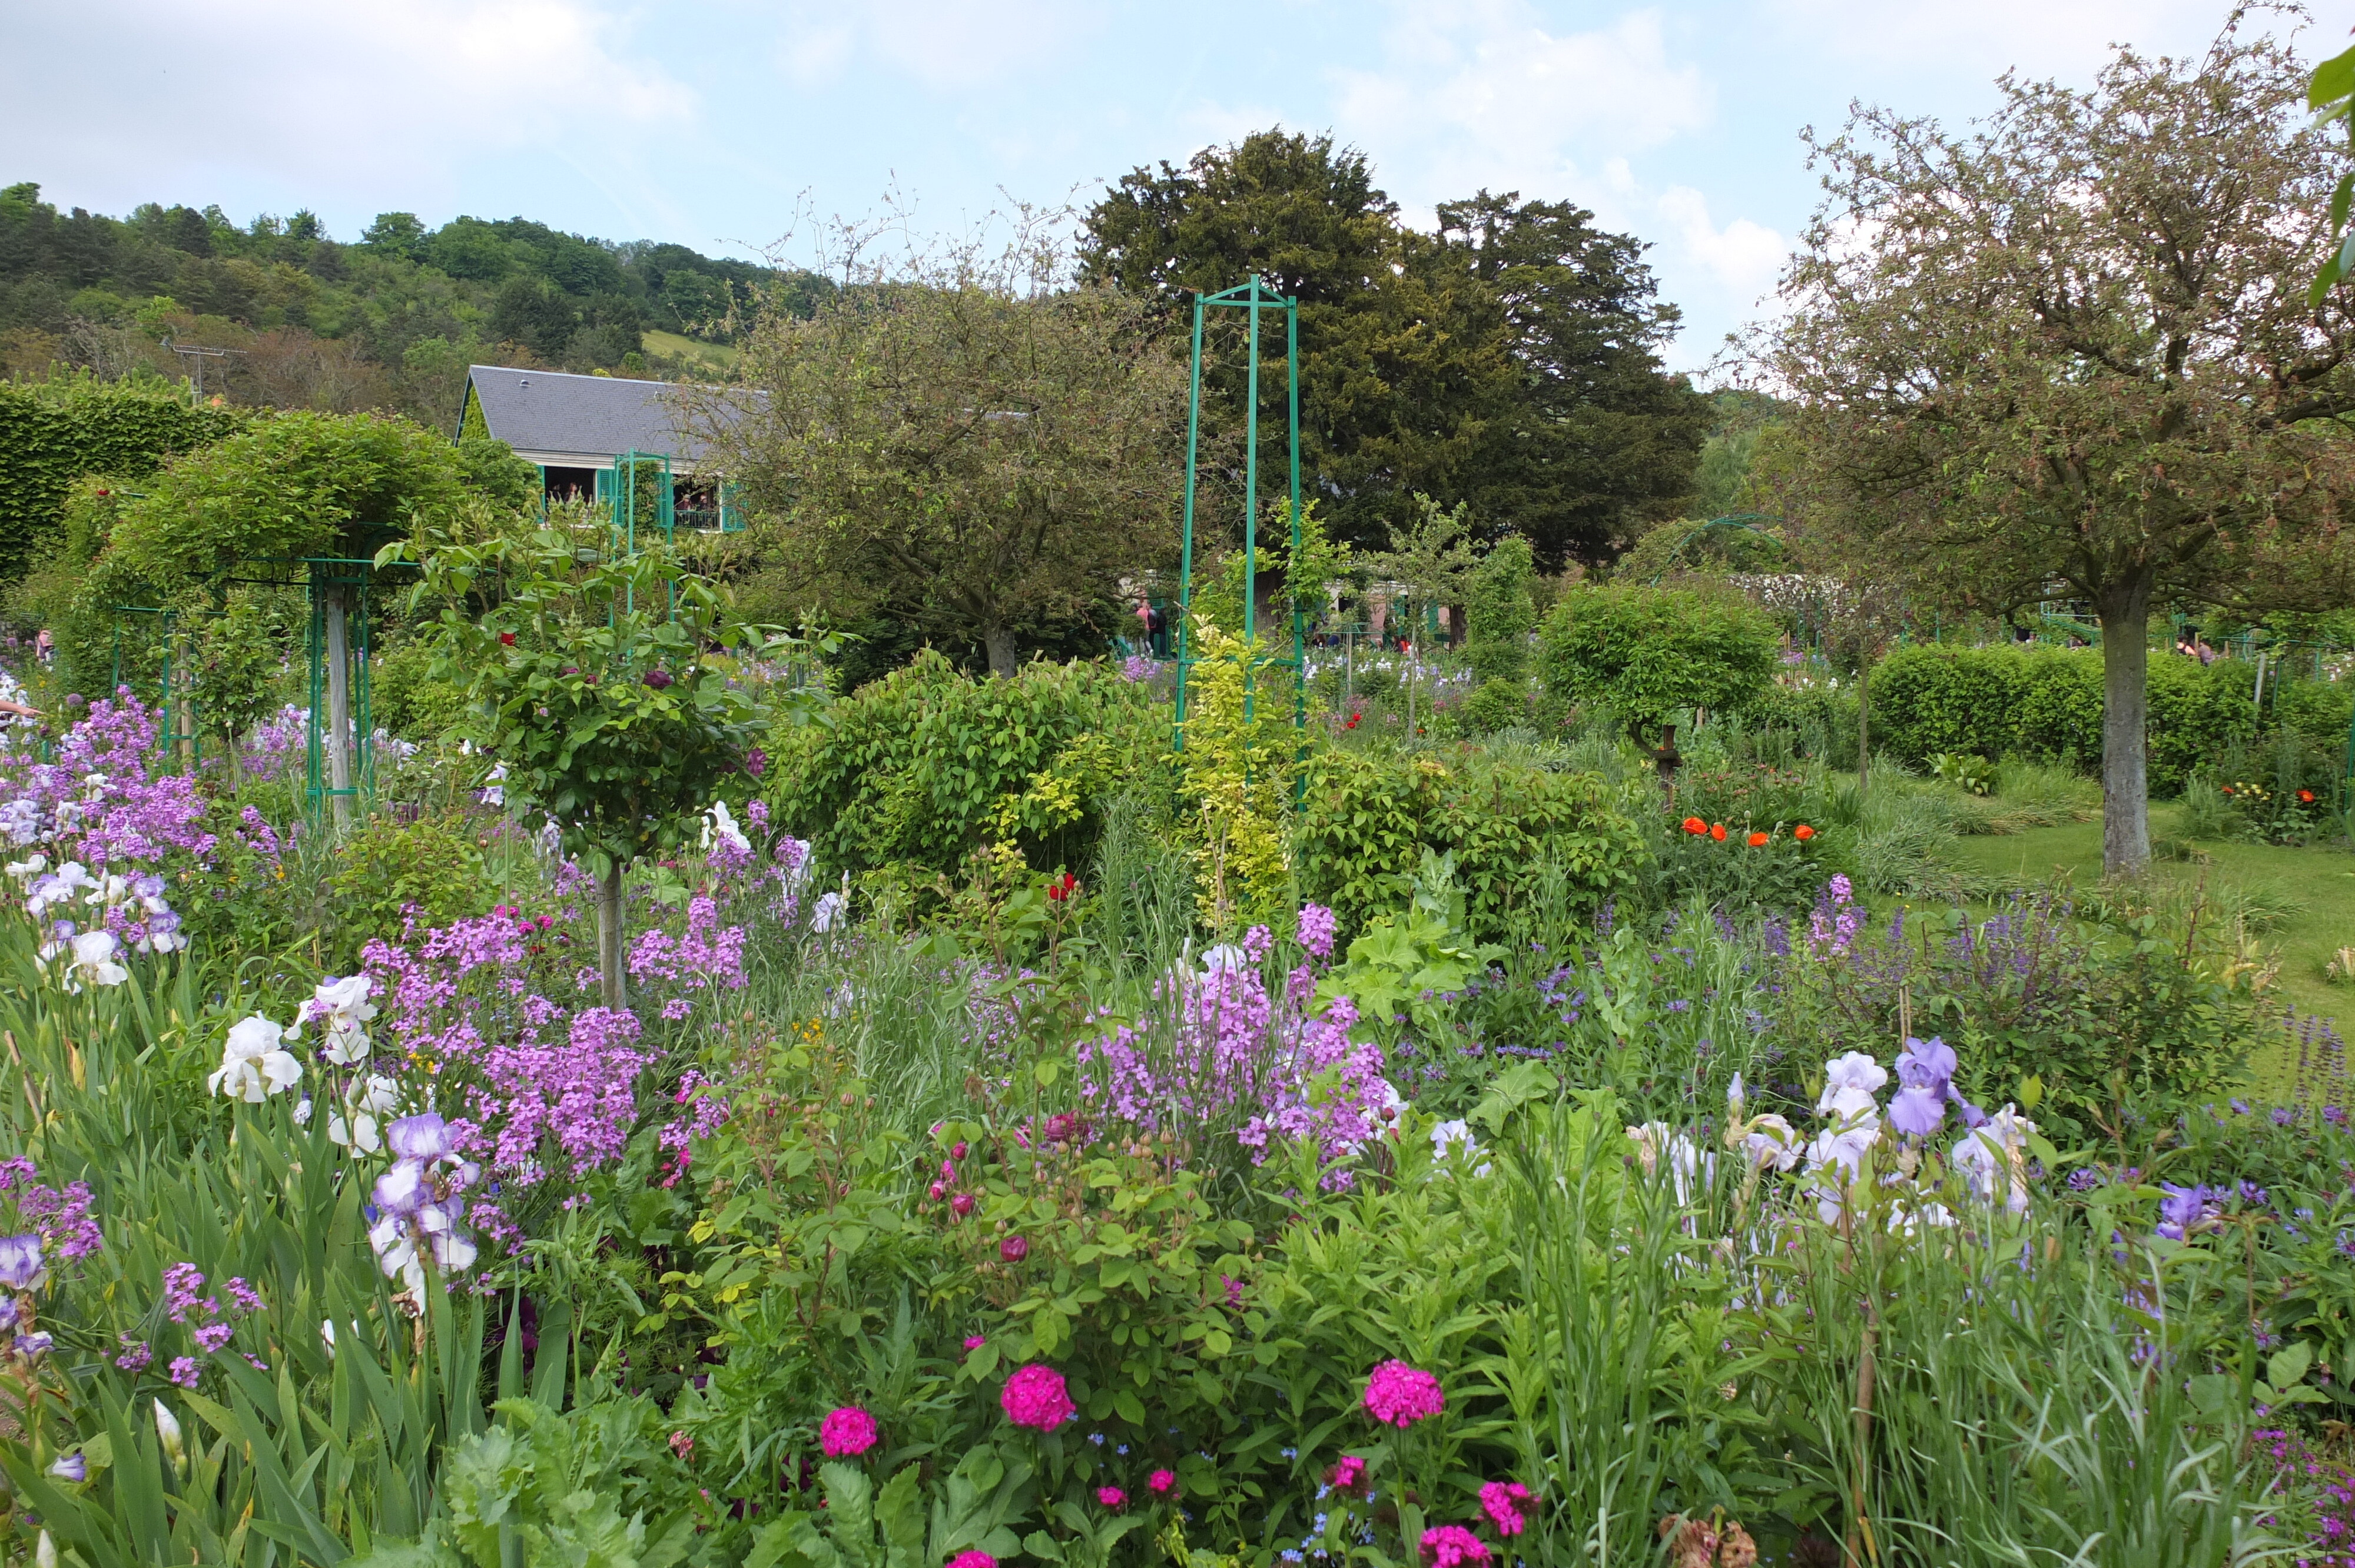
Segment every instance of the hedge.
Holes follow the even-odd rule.
[[[1916,765],[1941,752],[1972,753],[1990,758],[2018,755],[2097,774],[2102,752],[2103,673],[2099,651],[2003,646],[1975,648],[1917,646],[1897,650],[1874,668],[1871,691],[1874,745],[1880,750]],[[2197,767],[2259,738],[2260,716],[2252,701],[2257,673],[2254,663],[2221,659],[2209,665],[2156,652],[2149,662],[2147,748],[2150,786],[2157,794],[2174,794]],[[2276,687],[2269,675],[2263,730],[2282,723],[2317,746],[2343,746],[2355,691],[2337,683],[2286,678]]]
[[[155,471],[165,456],[208,444],[241,427],[250,416],[240,409],[190,406],[183,397],[161,386],[101,382],[83,377],[46,383],[0,383],[0,580],[16,578],[60,525],[67,492],[75,481],[91,472],[133,478]]]

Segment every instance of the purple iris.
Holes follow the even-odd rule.
[[[21,1290],[37,1289],[47,1278],[47,1269],[42,1258],[43,1245],[41,1237],[35,1233],[0,1238],[0,1287]]]
[[[1956,1054],[1940,1038],[1906,1038],[1895,1066],[1900,1088],[1890,1104],[1890,1124],[1903,1136],[1925,1137],[1942,1126],[1947,1102],[1955,1104],[1966,1126],[1977,1127],[1985,1123],[1986,1116],[1953,1091],[1952,1079],[1958,1066]]]
[[[395,1120],[386,1128],[387,1140],[396,1159],[403,1160],[430,1161],[449,1156],[453,1151],[453,1143],[446,1123],[440,1115],[431,1112]]]

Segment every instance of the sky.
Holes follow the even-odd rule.
[[[1434,204],[1484,188],[1588,206],[1605,226],[1646,239],[1665,296],[1685,312],[1670,364],[1703,373],[1729,334],[1771,312],[1775,275],[1820,194],[1799,132],[1837,128],[1858,99],[1959,124],[1990,111],[2004,69],[2088,86],[2115,44],[2181,57],[2205,48],[2227,7],[2170,0],[1793,0],[1623,6],[1523,0],[1200,0],[1186,7],[1081,0],[625,3],[618,0],[80,0],[0,6],[0,58],[16,62],[0,105],[0,184],[34,179],[57,204],[122,215],[142,201],[218,203],[235,219],[311,207],[336,238],[354,238],[377,212],[529,217],[600,238],[674,240],[710,254],[805,256],[824,218],[876,214],[892,190],[922,229],[960,233],[1008,202],[1081,203],[1127,171],[1278,124],[1359,146],[1410,221],[1428,227]],[[2323,3],[2304,52],[2336,52],[2355,8]]]

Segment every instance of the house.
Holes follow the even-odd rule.
[[[707,469],[708,446],[672,399],[679,388],[673,383],[480,365],[471,366],[456,438],[483,435],[506,442],[517,455],[539,467],[547,500],[606,500],[634,477],[621,471],[625,459],[638,473],[656,460],[669,478],[666,521],[684,527],[732,532],[744,526],[730,484]]]

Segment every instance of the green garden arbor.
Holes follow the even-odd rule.
[[[1254,272],[1246,283],[1215,293],[1196,295],[1193,324],[1175,705],[1175,747],[1183,750],[1189,672],[1193,662],[1190,614],[1196,517],[1205,327],[1210,310],[1241,309],[1247,316],[1247,389],[1245,402],[1243,638],[1248,646],[1256,637],[1260,354],[1263,313],[1283,313],[1286,348],[1290,542],[1295,556],[1302,543],[1297,297],[1277,294]],[[1295,693],[1294,722],[1296,730],[1305,726],[1305,619],[1287,582],[1292,606],[1292,649],[1289,660],[1278,662],[1294,671]],[[1245,716],[1251,718],[1252,697],[1246,666]]]

